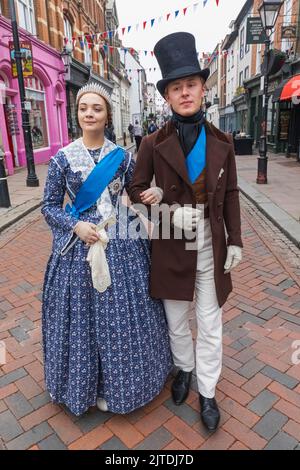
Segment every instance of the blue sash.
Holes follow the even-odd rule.
[[[206,166],[206,133],[204,125],[202,131],[199,136],[193,148],[189,154],[186,159],[186,165],[189,177],[192,184],[196,181]]]
[[[125,157],[125,151],[120,147],[118,147],[105,156],[95,167],[81,187],[72,206],[67,203],[65,210],[67,213],[78,219],[80,214],[94,205],[113,178]]]

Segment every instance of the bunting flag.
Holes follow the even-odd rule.
[[[168,22],[172,18],[176,19],[181,13],[184,17],[187,16],[188,11],[193,7],[193,13],[195,13],[200,3],[202,3],[203,7],[207,6],[208,0],[199,0],[199,1],[187,6],[183,7],[182,10],[176,10],[172,13],[168,13],[164,16],[159,16],[158,18],[154,18],[142,21],[143,22],[135,24],[135,30],[138,31],[141,25],[145,31],[148,22],[151,24],[151,29],[155,24],[160,24],[164,18]],[[127,26],[123,26],[117,29],[112,31],[107,31],[98,33],[94,33],[98,36],[98,41],[100,36],[105,40],[108,36],[111,40],[119,31],[123,37],[127,31],[127,35],[132,31],[133,27],[131,24]],[[216,5],[219,6],[219,0],[216,0]],[[174,17],[173,15],[174,12]]]
[[[122,46],[120,47],[110,45],[103,43],[103,35],[87,35],[83,36],[73,37],[71,40],[65,37],[63,40],[65,45],[72,44],[74,48],[78,41],[82,50],[85,44],[97,50],[101,47],[106,53],[116,50],[127,53],[128,52],[133,55],[143,53],[146,57],[149,53],[154,58],[154,50],[136,50],[135,48]],[[200,53],[202,58],[207,60],[212,58],[218,55],[222,55],[227,56],[230,51],[226,50],[221,52],[217,51],[211,54],[206,53],[202,52],[197,52],[198,56]],[[230,53],[234,55],[234,50],[231,50]]]

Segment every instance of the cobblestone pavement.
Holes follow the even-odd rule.
[[[222,415],[221,426],[215,434],[209,434],[201,425],[195,377],[192,383],[192,390],[185,404],[179,407],[174,406],[170,397],[171,376],[160,396],[145,407],[125,416],[118,416],[92,409],[80,418],[74,417],[63,407],[52,404],[44,385],[41,343],[41,289],[44,271],[51,245],[50,233],[39,212],[34,212],[1,234],[0,245],[1,254],[0,283],[0,339],[7,349],[6,362],[0,370],[0,449],[177,449],[300,449],[300,365],[295,364],[300,357],[295,346],[300,350],[300,251],[254,207],[242,196],[244,259],[233,274],[234,290],[224,308],[224,357],[222,375],[218,385],[217,397]],[[195,319],[191,317],[191,324],[195,332]]]

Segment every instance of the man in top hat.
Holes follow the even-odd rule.
[[[172,385],[172,397],[177,406],[184,402],[188,395],[192,372],[195,366],[198,386],[202,421],[209,430],[214,431],[218,427],[220,415],[215,396],[216,386],[221,372],[222,360],[222,307],[232,289],[230,271],[242,260],[241,222],[236,167],[232,139],[205,120],[202,105],[204,94],[204,85],[209,75],[209,69],[201,70],[198,62],[194,36],[188,33],[175,33],[165,37],[156,44],[154,51],[164,78],[157,83],[158,90],[170,105],[173,113],[172,119],[162,129],[144,138],[138,154],[136,168],[130,190],[130,197],[133,202],[149,205],[161,202],[171,207],[170,228],[171,236],[166,239],[162,236],[161,226],[165,223],[162,217],[157,239],[152,239],[151,280],[150,290],[153,297],[163,299],[168,323],[170,340],[174,363],[179,369]],[[193,299],[197,322],[196,359],[194,353],[192,336],[189,324],[189,315]],[[191,235],[196,235],[196,244],[189,246]],[[157,188],[150,188],[154,176]],[[162,201],[159,193],[158,188],[163,192]],[[179,238],[178,231],[183,235]]]

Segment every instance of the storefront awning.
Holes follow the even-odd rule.
[[[299,101],[298,99],[300,96],[300,74],[298,74],[288,79],[283,81],[275,90],[273,96],[273,102],[279,101],[292,100],[293,98],[297,99],[297,105]]]

